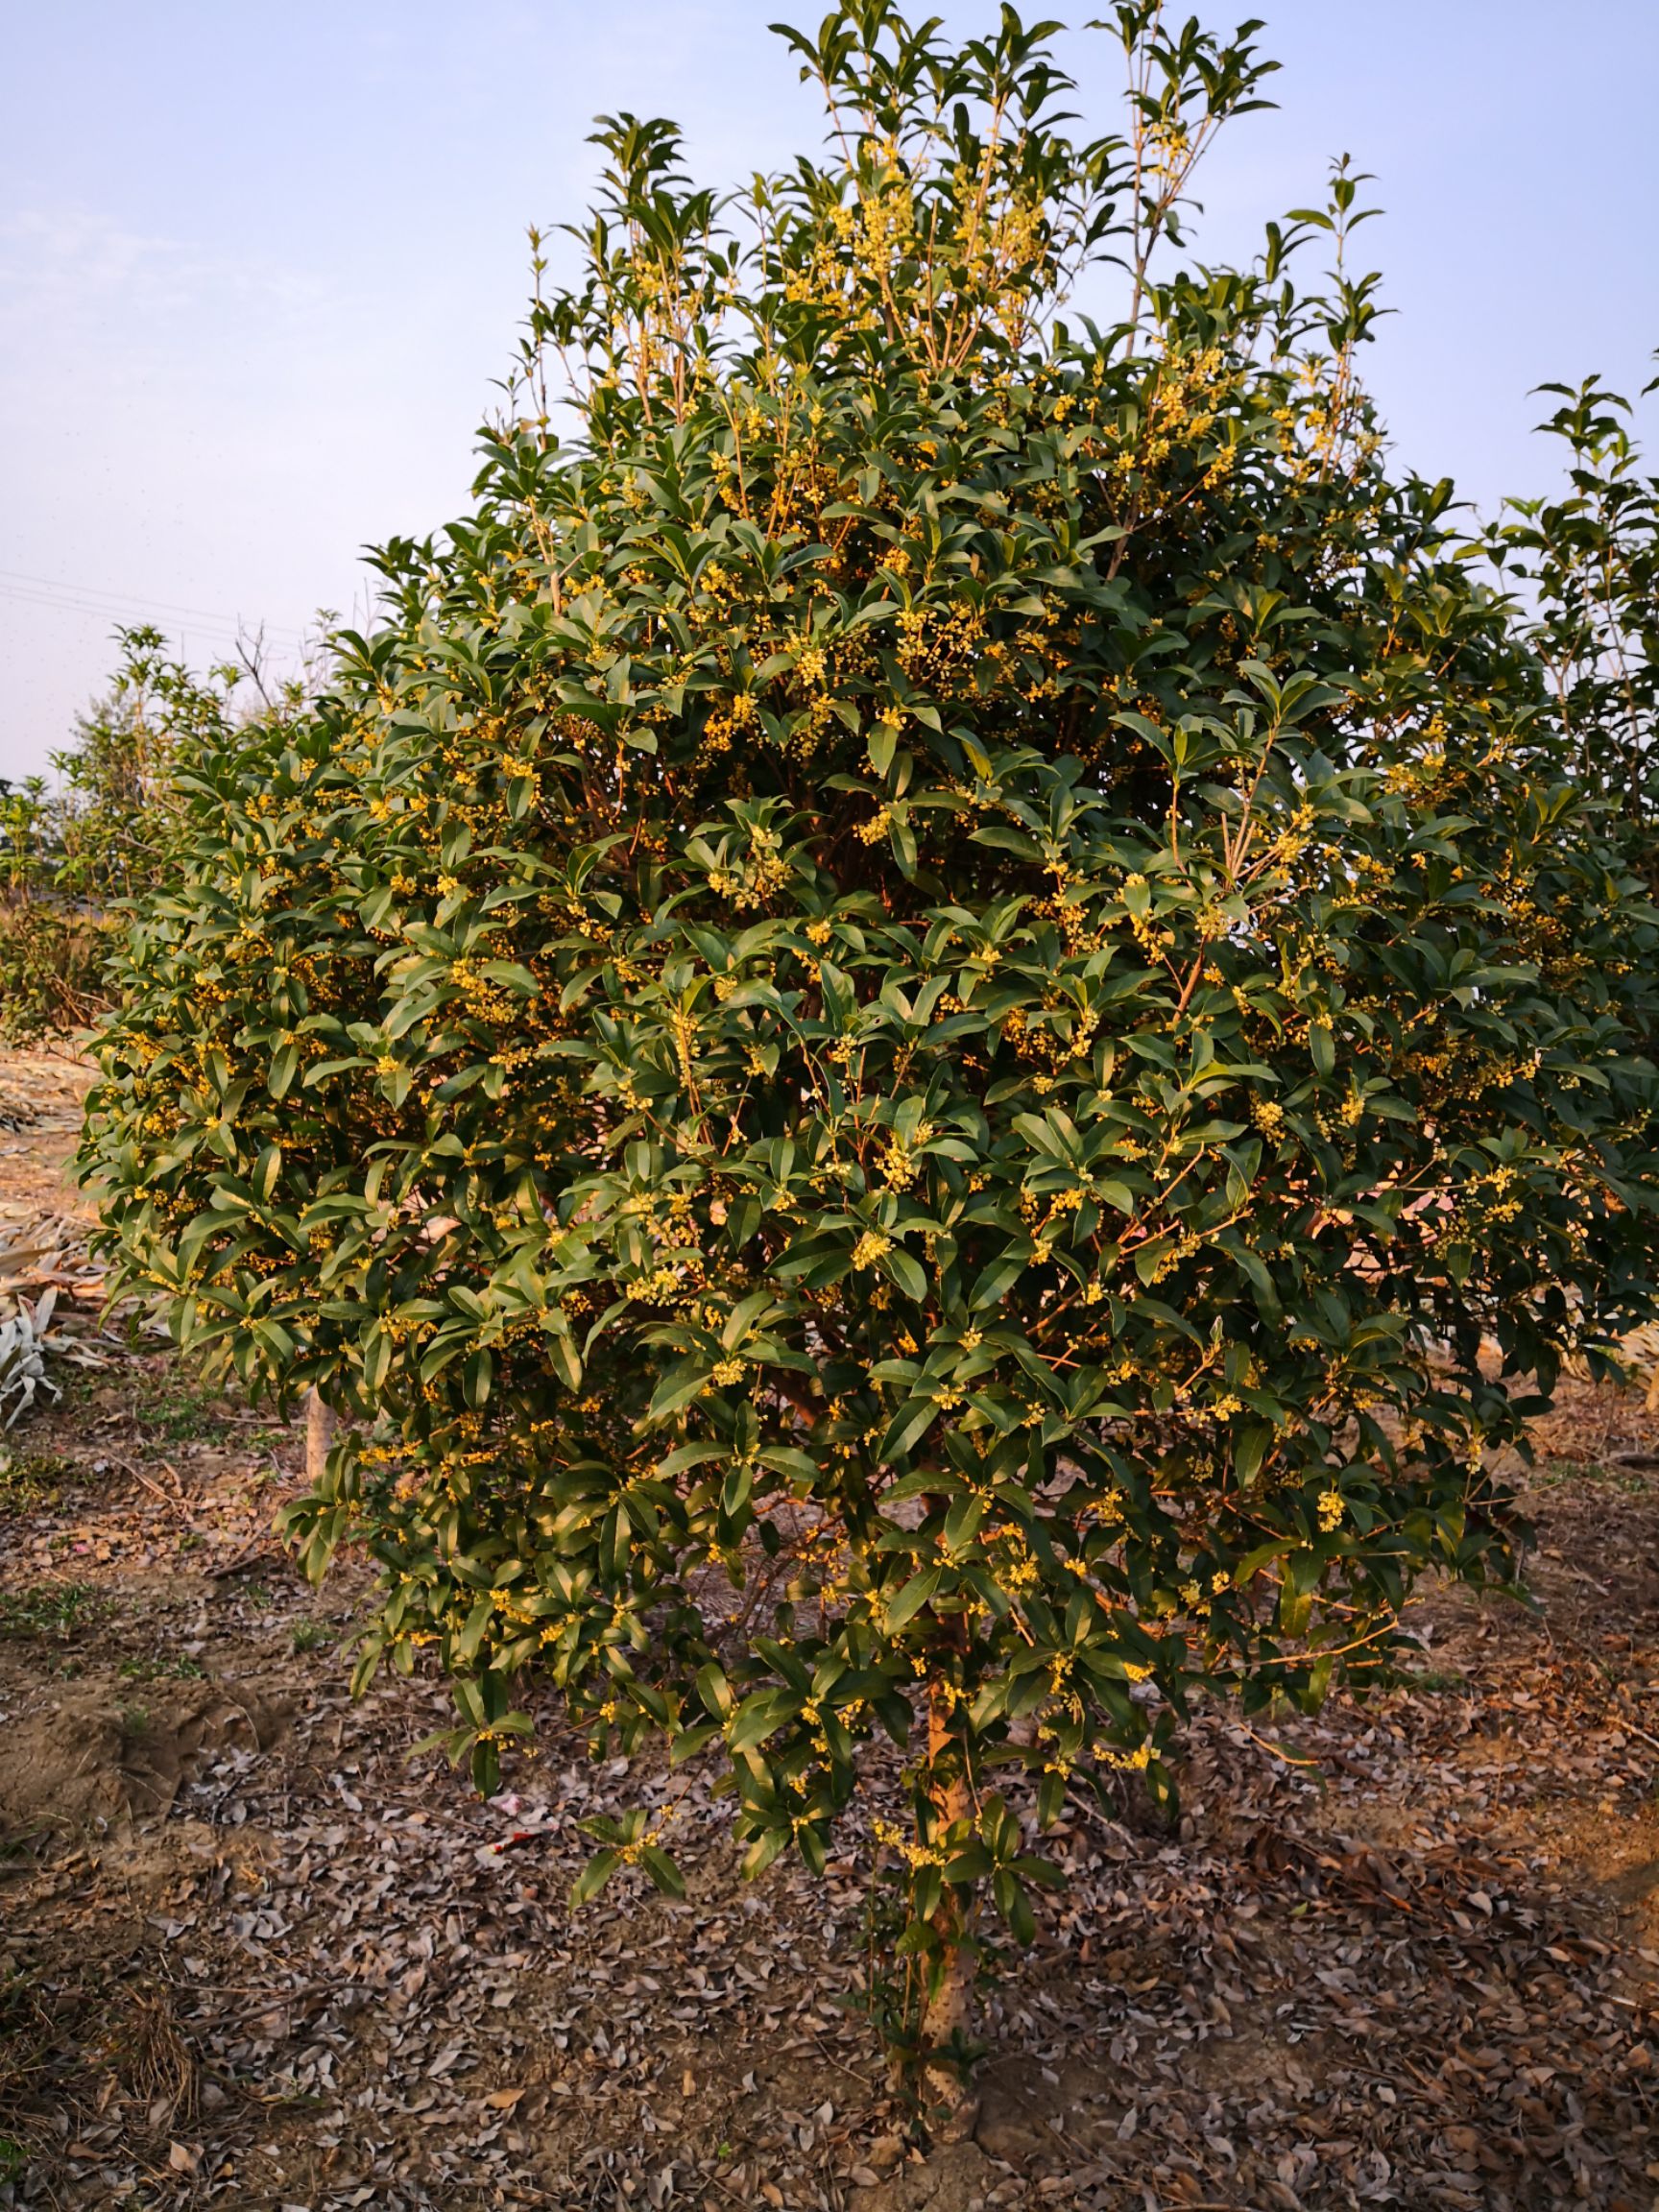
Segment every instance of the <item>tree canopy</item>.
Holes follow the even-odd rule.
[[[1214,131],[1262,98],[1253,24],[1223,40],[1139,0],[1111,11],[1131,85],[1121,131],[1076,139],[1050,26],[1015,16],[958,47],[881,0],[854,0],[786,41],[829,109],[827,151],[726,201],[685,179],[672,125],[603,119],[604,183],[572,287],[539,284],[507,420],[488,436],[472,509],[439,538],[385,547],[379,626],[339,638],[336,683],[291,726],[205,737],[187,772],[184,872],[138,919],[89,1126],[119,1278],[165,1289],[180,1340],[279,1394],[314,1385],[349,1422],[291,1530],[315,1573],[342,1541],[367,1546],[385,1580],[360,1674],[437,1652],[481,1784],[529,1724],[517,1684],[552,1683],[600,1749],[664,1738],[674,1762],[717,1763],[752,1875],[788,1849],[821,1867],[877,1730],[912,1748],[916,1820],[896,1850],[939,2046],[962,2024],[950,1991],[982,1882],[1020,1936],[1041,1869],[998,1771],[1029,1775],[1039,1817],[1127,1768],[1167,1792],[1171,1736],[1196,1695],[1312,1698],[1384,1663],[1416,1572],[1509,1581],[1516,1537],[1494,1464],[1575,1349],[1595,1357],[1651,1307],[1651,913],[1548,712],[1532,649],[1452,537],[1451,492],[1392,473],[1357,369],[1377,282],[1350,266],[1359,181],[1345,168],[1238,271],[1187,260],[1182,208]],[[659,1821],[620,1806],[584,1887],[629,1863],[677,1884]]]

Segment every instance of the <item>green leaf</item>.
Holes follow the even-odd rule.
[[[781,1826],[766,1829],[750,1844],[740,1863],[741,1878],[746,1881],[754,1881],[768,1868],[789,1842],[789,1830]]]
[[[1017,1941],[1029,1946],[1036,1938],[1036,1922],[1030,1904],[1022,1886],[1008,1868],[999,1868],[993,1877],[993,1890],[998,1910]]]
[[[272,1057],[266,1078],[267,1088],[272,1097],[281,1099],[292,1085],[299,1063],[299,1049],[296,1043],[288,1041],[279,1046]]]
[[[640,1848],[639,1862],[657,1888],[664,1894],[679,1899],[685,1895],[685,1878],[670,1855],[656,1846],[646,1845]]]
[[[939,1416],[940,1407],[932,1396],[908,1400],[893,1417],[882,1438],[878,1456],[881,1461],[890,1461],[907,1455]]]
[[[572,1910],[587,1904],[600,1893],[623,1861],[621,1852],[612,1847],[596,1851],[589,1860],[571,1887],[569,1903]]]
[[[896,1245],[881,1254],[878,1263],[881,1269],[909,1299],[918,1304],[926,1302],[928,1289],[927,1278],[921,1264],[908,1253]]]
[[[886,1633],[893,1634],[904,1627],[932,1599],[940,1585],[943,1570],[936,1566],[924,1570],[911,1576],[886,1605],[882,1625]]]

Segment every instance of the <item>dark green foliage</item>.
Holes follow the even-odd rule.
[[[110,1004],[106,972],[112,946],[124,928],[119,902],[162,884],[176,804],[172,773],[198,746],[226,743],[230,733],[228,700],[241,671],[223,668],[204,681],[167,657],[158,632],[141,627],[117,632],[121,661],[108,696],[79,720],[74,743],[52,756],[57,786],[38,777],[15,786],[0,781],[0,1042],[25,1043],[84,1028]]]
[[[1505,581],[1516,589],[1520,620],[1540,667],[1539,712],[1555,728],[1577,783],[1610,803],[1650,881],[1659,880],[1659,477],[1643,473],[1643,455],[1631,433],[1629,402],[1592,377],[1579,387],[1547,386],[1563,402],[1542,427],[1566,445],[1569,486],[1561,497],[1511,502],[1506,517],[1483,541]]]
[[[29,894],[0,891],[0,1043],[25,1045],[84,1027],[108,1006],[103,974],[109,947],[108,925],[47,891]]]
[[[164,1287],[180,1341],[285,1394],[312,1383],[353,1421],[291,1529],[314,1574],[342,1540],[368,1547],[386,1580],[361,1672],[432,1649],[456,1681],[459,1754],[491,1785],[530,1670],[560,1688],[600,1749],[656,1735],[722,1771],[752,1874],[790,1848],[820,1867],[878,1728],[917,1749],[906,1946],[946,1985],[980,1886],[1021,1937],[1040,1873],[994,1780],[1026,1769],[1042,1817],[1125,1765],[1166,1792],[1169,1738],[1195,1695],[1310,1698],[1379,1663],[1416,1573],[1509,1580],[1514,1536],[1492,1467],[1572,1348],[1597,1349],[1651,1309],[1648,1000],[1654,923],[1537,704],[1537,667],[1447,534],[1448,490],[1391,480],[1355,369],[1374,279],[1300,292],[1298,252],[1358,220],[1347,174],[1243,272],[1157,274],[1192,156],[1261,80],[1252,53],[1117,11],[1137,90],[1125,137],[1071,145],[1052,108],[1068,87],[1018,20],[958,52],[868,0],[792,42],[836,115],[832,155],[757,187],[742,242],[681,178],[668,126],[615,120],[586,288],[535,307],[517,425],[490,442],[472,513],[438,541],[387,548],[384,624],[342,642],[338,685],[289,729],[204,736],[183,781],[182,878],[135,923],[89,1128],[119,1279]],[[675,1886],[660,1824],[636,1810],[606,1826],[586,1890],[624,1864]],[[1056,313],[1069,270],[1104,255],[1124,271],[1121,320],[1102,330]],[[557,444],[536,380],[550,347],[574,376],[581,436]]]
[[[103,1003],[100,981],[106,944],[94,921],[56,891],[56,876],[62,859],[57,814],[43,779],[32,778],[19,784],[0,778],[0,1043],[22,1044],[83,1024]]]

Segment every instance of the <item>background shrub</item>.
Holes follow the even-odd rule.
[[[1538,667],[1538,713],[1551,724],[1577,785],[1605,804],[1648,884],[1659,882],[1659,478],[1644,473],[1642,451],[1632,433],[1630,402],[1593,376],[1576,388],[1544,387],[1562,402],[1541,427],[1565,448],[1567,485],[1558,497],[1513,501],[1483,542],[1514,596],[1517,616]]]
[[[278,719],[297,710],[306,681],[268,691],[254,651],[243,666],[225,664],[201,677],[169,656],[159,632],[143,626],[117,631],[120,660],[108,695],[79,719],[72,744],[51,756],[56,781],[37,777],[16,785],[0,779],[0,1042],[22,1043],[81,1031],[111,1006],[110,953],[126,932],[125,903],[141,893],[159,893],[168,882],[173,840],[183,814],[190,766],[199,754],[236,745],[247,718],[232,697],[249,681],[258,695],[257,714]]]

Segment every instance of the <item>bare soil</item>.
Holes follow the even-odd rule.
[[[12,1431],[0,1488],[0,2205],[334,2212],[337,2207],[757,2207],[909,2212],[1052,2205],[1089,2212],[1321,2212],[1328,2206],[1659,2208],[1659,1424],[1637,1392],[1573,1384],[1537,1438],[1535,1609],[1435,1589],[1412,1612],[1427,1652],[1411,1683],[1255,1736],[1219,1713],[1194,1726],[1175,1830],[1126,1801],[1118,1820],[1079,1815],[1054,1843],[1072,1877],[1033,1953],[1003,1961],[991,1996],[974,2136],[925,2151],[854,2005],[865,1957],[861,1831],[823,1886],[783,1868],[745,1889],[717,1807],[694,1798],[675,1840],[693,1881],[684,1904],[615,1887],[576,1915],[565,1908],[588,1812],[659,1791],[654,1767],[595,1768],[551,1713],[501,1798],[481,1804],[441,1761],[410,1752],[448,1713],[437,1683],[390,1683],[352,1702],[342,1654],[367,1596],[353,1570],[311,1591],[271,1537],[274,1511],[300,1484],[300,1431],[204,1387],[155,1335],[101,1328],[83,1202],[63,1179],[82,1075],[62,1059],[0,1057],[0,1298],[56,1284],[96,1368],[55,1367],[63,1397]]]

